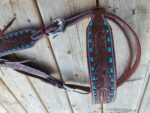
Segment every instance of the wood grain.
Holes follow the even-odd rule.
[[[104,106],[105,111],[103,112],[110,113],[130,113],[137,112],[139,104],[140,104],[141,98],[144,92],[144,91],[149,74],[148,68],[149,66],[149,51],[150,47],[148,43],[150,41],[148,33],[147,33],[149,29],[149,20],[149,9],[147,4],[150,2],[147,0],[140,0],[142,1],[135,0],[129,1],[131,0],[112,0],[114,1],[109,0],[105,1],[101,0],[99,0],[101,4],[100,5],[105,7],[107,10],[108,11],[113,13],[119,16],[125,20],[136,32],[138,34],[139,38],[142,48],[142,55],[140,64],[138,69],[134,74],[124,85],[119,88],[118,89],[117,98],[115,102],[111,104],[108,104]],[[124,59],[125,53],[124,55],[124,51],[120,51],[119,55],[120,54]],[[122,65],[122,67],[120,64],[119,68],[121,69],[125,66]],[[123,44],[122,46],[119,46],[122,48]]]
[[[85,33],[87,25],[89,21],[90,20],[85,20],[81,22],[66,29],[66,31],[55,38],[49,37],[52,48],[61,74],[64,81],[67,82],[79,84],[84,84],[84,85],[88,84],[88,77],[86,57],[85,50]],[[96,4],[91,0],[86,1],[84,0],[81,1],[77,0],[68,0],[70,1],[64,0],[65,1],[59,0],[54,1],[50,0],[45,1],[43,4],[42,0],[38,0],[37,2],[44,22],[46,24],[50,21],[50,17],[52,19],[64,17],[68,17],[77,13],[82,12],[93,7]],[[88,95],[83,95],[72,92],[67,92],[70,102],[71,105],[74,113],[89,113],[94,112],[91,110],[93,110],[90,104],[90,96]],[[44,9],[48,4],[48,9]],[[59,7],[56,5],[61,4]],[[97,111],[101,112],[101,109]]]
[[[32,113],[45,113],[49,112],[66,113],[71,113],[72,111],[70,107],[70,105],[68,101],[68,98],[64,90],[59,90],[56,88],[49,86],[38,80],[31,78],[27,78],[23,75],[11,70],[7,69],[1,69],[4,74],[1,78],[7,86],[11,90],[13,94],[27,112]],[[35,1],[31,0],[25,0],[27,1],[22,0],[18,1],[19,0],[6,0],[5,2],[1,2],[0,6],[1,10],[1,23],[0,25],[5,25],[15,16],[16,16],[16,20],[9,30],[7,31],[10,32],[24,28],[41,28],[42,24],[42,21],[36,5]],[[22,51],[17,53],[17,57],[25,58],[26,59],[30,59],[34,61],[35,65],[40,65],[40,67],[46,70],[50,73],[57,78],[61,78],[58,74],[58,69],[50,46],[49,43],[46,38],[43,38],[37,45],[31,49]],[[57,109],[55,108],[57,105]]]
[[[1,68],[0,79],[0,113],[70,113],[101,113],[103,108],[99,105],[92,106],[90,94],[86,95],[65,91],[44,83],[37,79],[31,78],[7,68]],[[142,48],[142,56],[140,65],[138,69],[135,73],[125,84],[118,88],[117,97],[114,103],[104,105],[104,113],[149,113],[149,97],[150,90],[149,77],[150,73],[149,69],[150,55],[150,44],[149,46],[150,38],[149,39],[150,31],[150,21],[149,23],[150,16],[149,1],[147,0],[110,0],[99,0],[99,5],[106,8],[106,10],[115,14],[122,18],[135,30],[139,37]],[[86,19],[68,28],[56,38],[48,37],[43,38],[36,46],[30,49],[19,52],[15,55],[17,58],[33,60],[33,64],[49,72],[51,75],[68,83],[75,83],[81,85],[89,85],[86,51],[86,34],[85,34],[89,19]],[[51,0],[6,0],[4,1],[0,1],[0,28],[2,29],[13,17],[17,18],[13,25],[9,28],[7,32],[12,32],[24,28],[40,28],[55,19],[58,18],[68,17],[91,9],[96,6],[96,0]],[[117,76],[119,77],[123,72],[128,60],[129,53],[126,40],[121,32],[116,25],[109,21],[113,29],[117,63]]]
[[[0,82],[0,103],[2,108],[5,109],[6,112],[13,113],[18,112],[22,113],[26,113],[26,111],[21,104],[15,97],[9,89],[2,81],[1,79]],[[2,74],[1,76],[3,76]]]

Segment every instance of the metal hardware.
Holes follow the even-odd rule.
[[[57,22],[57,23],[59,27],[55,30],[53,32],[47,33],[54,38],[59,34],[62,32],[64,32],[66,27],[66,23],[64,19],[59,19],[61,18],[57,19],[53,22]]]

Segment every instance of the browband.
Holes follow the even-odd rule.
[[[13,23],[14,19],[10,22],[0,34],[0,65],[3,67],[8,67],[13,69],[26,75],[34,77],[39,79],[47,83],[58,87],[66,90],[78,92],[84,94],[91,92],[92,96],[92,101],[94,104],[103,103],[109,103],[115,100],[117,87],[121,85],[134,73],[138,66],[140,61],[141,53],[141,49],[138,37],[134,31],[127,23],[117,16],[113,14],[106,12],[103,8],[99,8],[94,10],[77,15],[70,18],[62,19],[58,19],[38,31],[31,29],[26,29],[20,30],[16,32],[5,35],[3,34],[9,26]],[[47,73],[27,64],[31,60],[19,61],[14,61],[7,59],[9,58],[4,58],[4,56],[29,48],[33,47],[38,41],[46,35],[56,37],[60,32],[64,32],[66,28],[70,26],[75,24],[81,20],[86,18],[90,18],[91,19],[87,27],[87,33],[86,37],[87,45],[86,43],[87,53],[87,58],[89,74],[90,87],[86,86],[82,86],[73,84],[67,84],[62,81],[58,80]],[[107,20],[111,20],[114,23],[120,28],[126,39],[128,43],[129,49],[130,54],[128,64],[123,73],[118,79],[117,76],[115,54],[113,38],[113,34],[110,26]],[[135,43],[136,51],[136,55],[133,54],[133,50],[131,44],[130,37],[129,33],[132,33]]]

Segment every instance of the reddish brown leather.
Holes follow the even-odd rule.
[[[127,66],[123,74],[120,78],[117,79],[117,87],[124,83],[130,77],[131,77],[136,70],[139,64],[141,56],[141,50],[140,43],[138,39],[138,37],[134,31],[127,23],[117,16],[107,12],[103,12],[102,14],[105,18],[113,21],[121,30],[124,33],[127,40],[130,52],[129,61]],[[59,80],[58,80],[46,73],[41,71],[41,70],[31,67],[24,63],[20,62],[13,62],[9,60],[5,59],[0,59],[1,65],[1,66],[6,67],[8,67],[23,73],[26,73],[26,75],[29,75],[40,79],[46,82],[63,89],[75,91],[75,89],[78,89],[87,92],[91,92],[90,87],[77,85],[71,84],[67,84]],[[58,21],[55,21],[38,31],[34,33],[34,32],[27,36],[28,40],[26,41],[31,41],[36,42],[40,39],[43,38],[43,35],[49,35],[49,33],[53,33],[55,31],[59,28]],[[97,9],[92,11],[91,11],[74,16],[70,18],[65,19],[65,27],[68,27],[78,22],[83,19],[87,18],[91,18],[94,16],[99,16],[98,13],[94,13],[98,11],[98,10],[101,11],[104,9]],[[134,55],[131,44],[130,39],[130,38],[127,32],[131,32],[135,41],[136,45],[136,54]],[[16,47],[20,47],[25,44],[24,43],[23,40],[20,40],[16,43],[14,40],[8,40],[7,42],[12,42],[17,45],[14,46]],[[3,30],[1,34],[0,35],[2,39],[3,37],[4,31],[9,27],[14,20],[13,20],[5,27],[7,28]],[[12,51],[7,51],[7,53],[5,54],[0,55],[3,56],[13,53],[17,52],[17,50]],[[5,43],[5,42],[1,41],[1,46],[4,45],[3,47],[7,46]],[[124,26],[126,26],[127,30],[124,29]],[[18,46],[17,43],[19,44],[21,44],[21,46]],[[33,46],[35,43],[34,44],[28,47],[28,48]],[[133,60],[133,58],[135,55],[135,60]],[[19,49],[18,50],[22,50],[20,49]],[[9,48],[11,48],[10,46]]]

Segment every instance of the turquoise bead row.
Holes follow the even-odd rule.
[[[96,92],[97,86],[95,83],[94,84],[93,82],[92,88],[93,92],[93,96],[97,96]],[[96,75],[92,75],[91,78],[92,81],[94,82],[98,79],[96,79]],[[107,52],[111,53],[112,52],[112,48],[111,47],[107,47]],[[111,38],[109,37],[107,37],[106,40],[107,43],[111,43]],[[109,63],[113,63],[113,58],[111,57],[108,58]],[[109,70],[110,73],[112,74],[114,71],[113,67],[110,67]],[[93,62],[94,60],[93,56],[90,56],[89,59],[90,62]],[[92,43],[92,38],[90,38],[88,40],[89,45],[93,44]],[[112,83],[114,82],[114,78],[112,76],[110,79],[111,84]],[[92,33],[92,31],[88,31],[89,38],[90,37],[91,37]],[[107,33],[105,34],[107,34],[111,33],[110,32],[109,28],[108,30],[107,28],[105,32]],[[89,52],[93,52],[93,49],[90,45],[89,50]],[[92,65],[91,68],[91,72],[94,72],[95,69]],[[106,26],[108,25],[107,21],[104,21],[103,25]],[[89,26],[90,28],[93,24],[91,21],[89,24]],[[109,95],[113,96],[115,94],[112,93]],[[111,87],[111,90],[114,90],[114,87]]]
[[[107,37],[106,40],[107,43],[110,43],[111,42],[111,38],[109,37]],[[112,52],[112,48],[111,47],[107,47],[107,52],[110,52],[108,53]],[[113,63],[113,58],[111,57],[109,57],[109,63]],[[113,67],[110,67],[109,70],[110,73],[113,73]],[[106,22],[105,20],[103,23],[104,26],[107,26],[108,24],[107,20]],[[108,29],[106,29],[106,33],[110,33],[110,30]]]
[[[31,42],[23,46],[19,47],[17,47],[7,50],[0,51],[0,54],[5,54],[6,53],[15,51],[23,49],[28,48],[34,45],[35,43],[35,41],[31,41]]]
[[[89,50],[88,50],[90,53],[93,52],[93,47],[91,46],[92,42],[92,37],[91,39],[92,31],[88,31],[88,33],[89,37],[88,42],[90,46],[89,45]],[[97,88],[96,84],[93,84],[91,88],[93,89],[94,96],[96,96],[96,90]],[[96,81],[96,76],[94,75],[92,75],[91,78],[92,81]],[[89,59],[90,62],[93,62],[94,61],[94,57],[92,56],[90,56]],[[94,66],[91,66],[91,70],[90,68],[91,72],[92,72],[96,71],[95,70]],[[89,26],[90,28],[93,24],[91,21],[89,24]]]
[[[24,35],[29,32],[31,32],[30,36],[31,35],[36,32],[34,31],[36,30],[29,29],[25,29],[14,33],[9,34],[1,38],[2,40],[11,38],[16,37],[23,34]],[[31,42],[27,44],[20,47],[16,47],[8,50],[4,50],[0,51],[0,54],[5,54],[6,53],[15,51],[23,49],[28,48],[34,45],[35,43],[35,41],[31,41]],[[20,37],[21,39],[21,36]]]
[[[114,72],[114,68],[113,67],[109,67],[109,72],[112,74]],[[108,60],[111,65],[113,62],[113,58],[111,57],[109,57]],[[107,37],[106,40],[107,43],[111,43],[111,38],[109,37]],[[107,47],[107,52],[110,52],[108,53],[112,52],[112,48],[111,47]],[[110,77],[110,82],[113,83],[114,83],[114,78],[112,77]],[[108,34],[110,33],[110,30],[108,29],[107,28],[105,32]],[[109,25],[108,24],[105,20],[103,24],[105,25],[103,26],[105,26]],[[114,96],[114,95],[113,91],[111,94],[110,92],[110,96]],[[110,89],[113,90],[114,90],[114,87],[112,85]]]
[[[107,43],[110,43],[111,42],[111,38],[109,37],[107,37],[106,40]],[[107,52],[110,52],[108,53],[112,52],[112,48],[111,47],[107,47]],[[113,63],[113,61],[112,57],[109,57],[109,63]],[[103,23],[104,26],[107,26],[108,24],[107,20],[106,22],[105,20]],[[109,70],[111,74],[112,72],[113,74],[113,68],[111,66]],[[110,33],[110,30],[108,29],[106,29],[106,33]]]
[[[24,33],[24,35],[29,32],[31,32],[33,35],[35,32],[35,30],[30,29],[26,29],[13,33],[9,34],[1,38],[3,40],[11,38],[15,37],[14,38],[20,35],[23,35]],[[21,38],[21,37],[20,36],[20,38]]]

